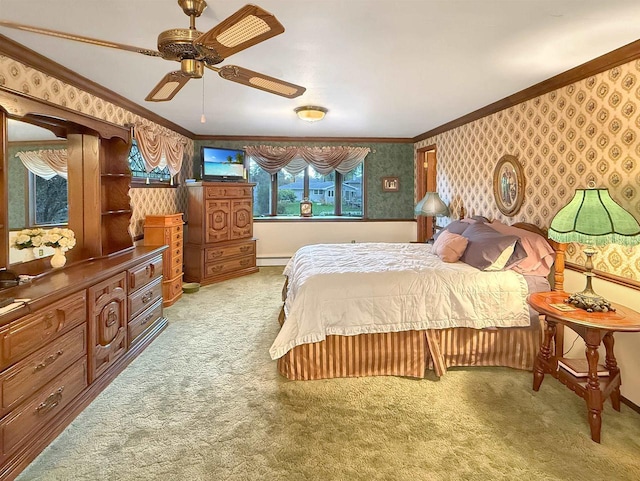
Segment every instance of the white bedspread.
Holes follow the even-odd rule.
[[[278,359],[295,346],[325,340],[327,335],[353,335],[369,333],[460,327],[478,328],[528,326],[530,322],[526,298],[528,291],[524,276],[512,271],[483,272],[461,262],[449,264],[441,261],[431,250],[431,245],[402,243],[359,243],[355,244],[320,244],[303,247],[290,259],[284,271],[289,280],[285,309],[286,319],[270,350],[271,359]]]

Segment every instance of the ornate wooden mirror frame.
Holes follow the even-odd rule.
[[[501,213],[508,216],[512,216],[518,213],[523,203],[524,197],[524,174],[522,165],[515,156],[506,154],[500,158],[494,170],[493,179],[493,193],[496,204]]]
[[[9,117],[47,128],[69,141],[69,227],[76,233],[77,245],[69,254],[70,260],[80,260],[109,254],[130,247],[133,243],[127,229],[130,216],[128,189],[130,184],[130,172],[121,173],[128,170],[127,155],[130,148],[131,131],[127,128],[104,121],[18,93],[5,90],[0,87],[0,197],[4,207],[0,222],[0,269],[8,268],[9,258],[7,205],[8,201],[7,176],[7,129],[6,122]],[[47,263],[39,259],[16,266],[19,273],[40,273],[47,267]]]

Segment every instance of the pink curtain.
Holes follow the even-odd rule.
[[[150,124],[136,123],[134,129],[134,135],[137,142],[138,148],[145,162],[145,169],[149,172],[157,167],[162,168],[166,165],[172,176],[177,174],[181,170],[183,159],[185,142],[182,138],[159,126]]]
[[[280,147],[264,145],[258,146],[244,146],[245,152],[256,161],[259,166],[268,173],[273,174],[283,169],[294,175],[304,170],[307,165],[312,165],[317,172],[324,175],[335,170],[343,174],[348,173],[361,163],[371,150],[367,147],[333,146],[321,147],[295,146]]]
[[[48,180],[58,175],[66,179],[68,175],[67,172],[67,149],[47,149],[49,150],[25,151],[20,151],[15,154],[21,161],[28,170],[42,178]]]

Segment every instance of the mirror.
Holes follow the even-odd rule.
[[[37,125],[10,118],[7,121],[7,166],[9,244],[11,247],[19,231],[26,228],[40,227],[44,228],[65,225],[68,221],[68,212],[66,168],[66,156],[67,140],[57,136],[50,130]],[[9,264],[14,264],[52,255],[54,250],[49,247],[41,247],[20,249],[9,247]]]

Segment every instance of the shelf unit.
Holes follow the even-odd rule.
[[[129,167],[128,156],[131,146],[131,142],[125,142],[120,139],[115,138],[107,140],[102,139],[100,160],[101,224],[102,255],[107,255],[133,246],[133,240],[129,232],[129,227],[132,214],[129,193],[131,182],[131,172]]]

